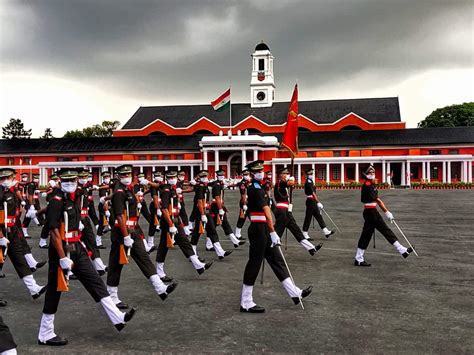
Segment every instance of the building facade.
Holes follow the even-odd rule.
[[[126,162],[134,165],[135,169],[150,176],[152,171],[173,168],[184,169],[191,178],[201,168],[209,169],[211,173],[220,168],[226,171],[229,177],[237,177],[248,161],[263,159],[268,170],[276,171],[278,167],[291,164],[287,152],[279,150],[279,142],[285,127],[289,103],[275,101],[276,89],[273,67],[274,59],[267,44],[259,43],[252,55],[249,103],[231,104],[232,124],[229,111],[215,112],[210,104],[140,107],[121,129],[115,131],[112,138],[0,140],[0,166],[13,166],[19,172],[40,173],[41,184],[45,184],[53,171],[66,166],[90,167],[97,182],[102,171],[111,169]],[[374,165],[381,182],[408,187],[414,182],[472,182],[472,172],[474,148],[474,128],[466,127],[454,128],[408,129],[401,119],[398,97],[364,99],[304,101],[299,102],[299,152],[295,159],[295,177],[302,183],[304,170],[313,167],[318,184],[348,184],[361,180],[360,172],[370,164]]]

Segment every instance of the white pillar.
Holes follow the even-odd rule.
[[[242,149],[242,160],[241,158],[242,164],[242,170],[244,170],[246,165],[247,165],[246,158],[246,150],[244,149]]]
[[[468,167],[468,182],[471,183],[473,182],[472,169],[472,161],[467,161]]]
[[[402,162],[401,177],[401,184],[402,186],[406,186],[406,167],[405,162]]]
[[[144,167],[141,165],[140,166],[140,173],[144,173],[143,172]]]
[[[447,177],[447,171],[449,163],[448,161],[443,161],[442,164],[443,173],[442,174],[442,182],[445,183],[446,183],[448,178]]]
[[[214,151],[215,157],[215,171],[219,170],[219,151],[217,150]]]
[[[203,170],[207,170],[208,168],[208,159],[207,150],[203,150],[202,155],[203,153]]]
[[[407,175],[406,173],[407,178],[407,182],[406,182],[408,186],[411,186],[411,162],[409,161],[407,161]]]
[[[259,150],[255,149],[253,151],[253,161],[259,160],[258,159],[258,151]]]
[[[387,175],[386,172],[386,162],[384,161],[382,161],[382,183],[386,183],[387,182],[386,175]]]
[[[451,161],[447,161],[446,164],[447,162],[446,166],[447,164],[446,173],[446,178],[447,176],[446,180],[442,180],[445,182],[451,183]],[[444,178],[444,173],[443,176]]]
[[[344,184],[345,184],[345,174],[344,170],[345,164],[343,163],[341,163],[341,183]]]
[[[296,165],[298,166],[298,183],[300,184],[302,183],[301,172],[301,164]]]
[[[326,165],[326,183],[329,183],[330,181],[330,165],[328,162]]]
[[[468,166],[467,161],[463,161],[462,164],[463,164],[463,168],[462,181],[464,182],[468,182]]]
[[[426,180],[426,162],[424,161],[422,161],[422,180]]]
[[[427,178],[427,182],[431,182],[431,176],[430,161],[427,161],[426,164],[426,170]]]
[[[392,185],[391,176],[391,163],[389,162],[387,162],[387,169],[386,167],[387,171],[386,174],[388,174],[388,178],[386,178],[386,181],[391,185]]]
[[[355,164],[355,181],[358,182],[359,182],[359,164],[357,161]]]
[[[190,175],[189,180],[193,179],[194,177],[194,165],[191,165],[190,168]]]
[[[276,180],[276,165],[272,163],[272,183],[275,184]]]

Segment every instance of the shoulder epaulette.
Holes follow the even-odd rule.
[[[62,197],[57,195],[53,197],[55,199],[59,201],[63,200],[62,199]]]

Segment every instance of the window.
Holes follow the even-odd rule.
[[[176,160],[184,160],[184,156],[181,154],[177,154],[176,156]]]
[[[27,157],[23,158],[23,164],[26,165],[30,165],[31,163],[31,158]]]
[[[438,170],[439,170],[437,166],[431,166],[431,178],[437,180],[439,176],[438,175]]]
[[[146,160],[146,155],[139,155],[138,158],[138,160]]]
[[[94,161],[94,156],[87,156],[86,159],[88,161]]]
[[[348,180],[355,180],[355,167],[352,167],[350,166],[346,168],[346,175]]]
[[[439,155],[441,154],[441,150],[429,150],[429,155]]]
[[[14,165],[14,158],[8,158],[8,165]]]
[[[419,179],[419,171],[418,167],[415,166],[415,167],[412,166],[410,167],[411,179]]]
[[[341,173],[340,166],[334,166],[332,169],[332,180],[340,180],[341,177]]]
[[[163,155],[163,160],[170,160],[170,155]]]
[[[341,157],[341,152],[339,151],[334,151],[333,154],[334,157]]]
[[[152,155],[151,158],[153,160],[158,160],[158,156],[156,155]]]
[[[257,70],[261,71],[265,70],[264,65],[264,59],[259,59],[259,69]]]
[[[449,155],[457,155],[459,154],[459,150],[457,149],[449,149],[448,152]]]
[[[59,162],[63,162],[72,161],[74,160],[70,157],[58,157],[57,160]]]
[[[317,169],[317,178],[320,180],[325,180],[326,178],[326,168],[319,168],[321,169]]]

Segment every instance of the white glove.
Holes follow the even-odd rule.
[[[95,185],[93,185],[93,189],[95,190],[99,190],[99,186]]]
[[[129,234],[128,236],[124,237],[124,245],[129,248],[133,247],[134,241]]]
[[[141,203],[137,203],[137,209],[141,209],[142,208],[142,204]]]
[[[26,202],[25,201],[21,201],[21,204],[22,206],[26,206]]]
[[[140,184],[145,186],[149,184],[149,180],[145,179],[143,179],[140,183]]]
[[[176,190],[177,194],[181,194],[182,193],[182,189],[178,187],[177,189],[176,187]]]
[[[57,184],[55,180],[50,180],[48,183],[51,188],[57,187],[56,186]]]
[[[6,237],[2,237],[1,239],[0,237],[0,247],[7,247],[9,243],[9,241]]]
[[[101,197],[100,197],[99,201],[101,204],[105,204],[106,200],[105,201],[105,196]]]
[[[319,203],[318,201],[317,206],[320,210],[323,210],[324,208],[323,204],[320,202]]]
[[[277,246],[281,245],[280,237],[278,235],[275,231],[273,232],[271,232],[270,235],[272,242],[271,247]]]
[[[222,209],[219,209],[219,214],[222,218],[225,214],[225,213],[224,209],[220,208]]]
[[[169,233],[174,235],[175,234],[179,231],[177,229],[174,225],[171,227],[169,227]]]
[[[195,186],[197,182],[195,180],[191,180],[189,183],[194,186],[194,184]]]
[[[84,226],[82,222],[80,220],[79,225],[79,231],[82,231],[84,228]]]
[[[60,262],[60,267],[64,270],[71,270],[73,265],[73,261],[69,258],[68,257],[64,257],[59,260]]]
[[[46,192],[42,192],[41,195],[41,197],[46,197],[47,195],[47,193]]]
[[[145,194],[141,191],[139,191],[135,194],[138,196],[142,196]]]
[[[208,222],[207,217],[206,215],[201,215],[201,220],[203,223],[207,223]]]
[[[157,212],[157,216],[160,217],[162,216],[162,212],[161,209],[158,209]]]
[[[387,211],[388,212],[385,212],[386,217],[391,223],[394,219],[393,214],[389,211]]]
[[[288,178],[288,181],[293,182],[295,181],[295,177],[291,176]]]
[[[38,195],[40,192],[40,190],[35,190],[34,193],[36,195]]]
[[[37,212],[33,205],[32,204],[26,214],[26,218],[27,217],[32,219],[36,217],[36,214]]]
[[[111,215],[109,210],[107,210],[105,211],[105,215],[108,219],[110,216]]]
[[[247,211],[248,207],[248,206],[244,204],[242,207],[243,211]]]

